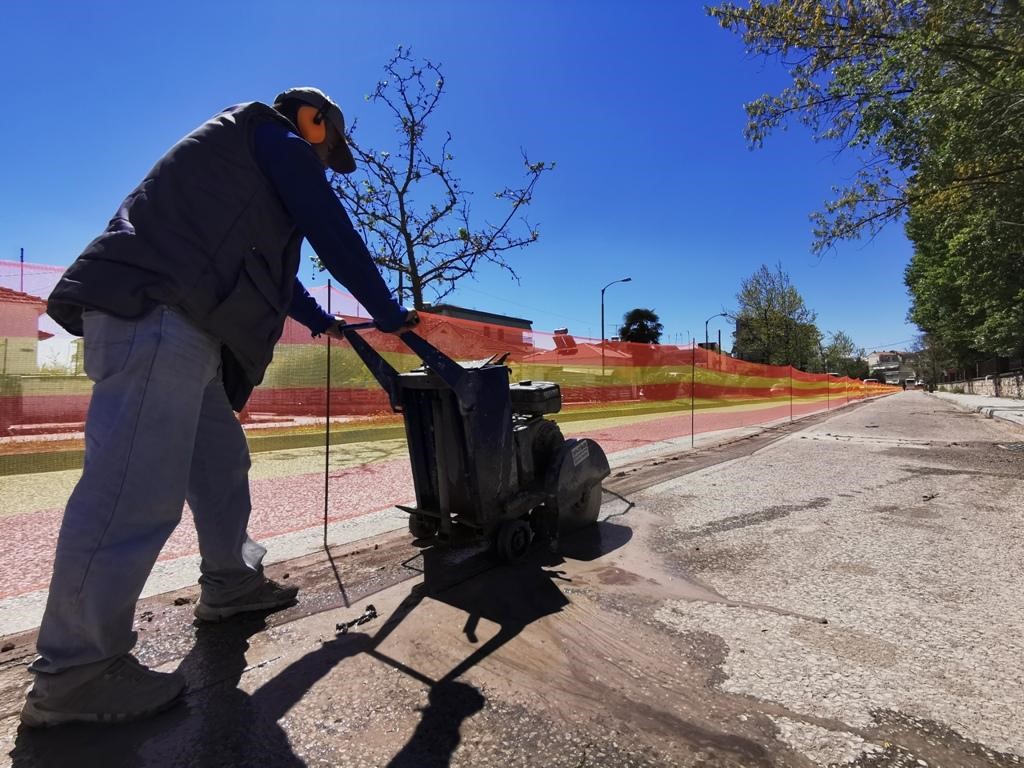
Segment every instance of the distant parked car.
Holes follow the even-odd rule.
[[[863,380],[863,383],[867,384],[870,383],[878,384],[881,383],[878,379],[872,378],[868,378]]]

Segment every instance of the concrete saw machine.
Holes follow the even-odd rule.
[[[399,506],[409,514],[409,529],[414,537],[448,543],[454,538],[489,541],[502,561],[515,562],[524,556],[535,539],[547,540],[554,548],[561,533],[596,523],[602,500],[601,481],[611,473],[603,449],[591,439],[565,439],[556,423],[544,417],[561,410],[561,395],[558,383],[534,381],[511,382],[504,356],[460,365],[412,331],[403,332],[399,338],[424,362],[422,368],[399,374],[358,332],[376,327],[372,322],[347,324],[341,327],[347,340],[388,395],[392,409],[403,415],[416,496],[416,507]]]

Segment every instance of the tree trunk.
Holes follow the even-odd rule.
[[[413,308],[417,310],[422,310],[424,306],[422,286],[418,280],[411,284],[411,291],[413,302]]]
[[[409,266],[409,288],[413,303],[413,309],[420,310],[424,309],[423,290],[423,286],[421,277],[419,273],[415,257],[415,248],[412,243],[410,238],[406,234],[407,262]]]

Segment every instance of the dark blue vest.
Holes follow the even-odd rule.
[[[141,317],[159,303],[180,308],[195,324],[223,342],[223,379],[234,409],[241,410],[253,387],[261,382],[281,333],[299,265],[301,235],[253,157],[252,146],[254,127],[261,121],[280,121],[294,131],[292,124],[269,106],[256,102],[228,108],[186,136],[162,157],[138,187],[126,198],[102,235],[95,239],[68,269],[49,297],[48,313],[71,334],[82,335],[82,308],[93,308],[124,318]]]

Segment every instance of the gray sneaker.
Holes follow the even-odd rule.
[[[218,622],[244,612],[267,611],[285,607],[294,603],[298,592],[298,586],[284,586],[268,579],[248,593],[225,603],[211,604],[200,600],[194,611],[194,616],[203,621]]]
[[[118,723],[147,718],[169,708],[180,700],[186,686],[185,678],[179,673],[163,673],[150,670],[138,662],[133,656],[127,654],[114,658],[106,667],[100,666],[95,676],[68,685],[60,676],[38,675],[28,695],[20,716],[21,722],[28,727],[43,727],[75,722],[106,723]]]

